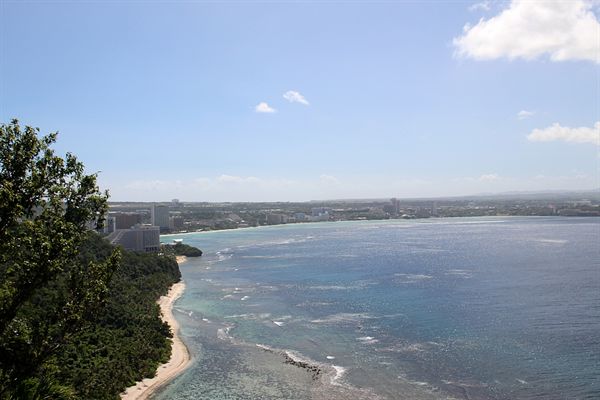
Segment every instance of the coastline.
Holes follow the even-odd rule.
[[[162,320],[168,323],[171,328],[173,335],[171,356],[168,362],[159,366],[154,377],[145,379],[126,389],[119,397],[123,400],[144,400],[148,398],[164,385],[172,380],[187,368],[191,362],[191,357],[187,348],[179,336],[179,325],[172,312],[173,304],[183,293],[185,289],[185,285],[182,281],[172,285],[167,295],[161,297],[157,302],[160,307]],[[177,261],[180,265],[188,259],[184,256],[177,256]]]
[[[488,216],[450,216],[406,219],[400,218],[361,220],[338,220],[292,223],[286,224],[264,225],[239,228],[220,229],[197,231],[191,231],[174,233],[160,234],[161,238],[179,237],[183,236],[226,232],[244,230],[272,229],[302,225],[318,226],[333,223],[356,223],[358,224],[366,222],[381,222],[396,223],[402,221],[407,223],[422,222],[458,219],[486,219],[526,218],[555,218],[560,216],[528,215],[492,215]],[[575,218],[573,217],[562,217],[565,218]]]

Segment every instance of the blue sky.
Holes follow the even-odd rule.
[[[45,132],[59,131],[57,150],[75,152],[91,172],[100,171],[101,186],[110,190],[113,200],[261,201],[351,198],[443,196],[518,190],[588,189],[600,187],[600,34],[597,2],[574,0],[562,2],[436,2],[197,2],[146,2],[2,1],[0,8],[0,121],[16,118]]]

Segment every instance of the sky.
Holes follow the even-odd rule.
[[[113,201],[301,201],[321,199],[449,196],[516,191],[599,189],[600,183],[600,2],[594,0],[540,1],[134,1],[52,1],[0,0],[0,122],[7,123],[14,118],[45,133],[58,131],[57,152],[76,154],[90,172],[98,172],[101,188],[109,190]]]

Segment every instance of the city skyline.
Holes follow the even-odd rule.
[[[350,198],[431,197],[514,191],[587,190],[600,188],[600,30],[598,2],[578,0],[559,2],[378,2],[374,3],[158,2],[21,2],[4,0],[0,6],[0,117],[3,124],[16,117],[21,124],[39,127],[42,133],[59,131],[57,150],[76,154],[91,172],[98,171],[101,188],[110,189],[112,201],[269,201],[297,201]]]

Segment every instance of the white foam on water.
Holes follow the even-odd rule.
[[[323,318],[311,320],[310,323],[323,324],[348,323],[356,323],[360,322],[365,319],[370,319],[374,318],[372,315],[364,313],[339,313],[327,316]]]
[[[224,316],[223,318],[227,319],[236,318],[241,318],[254,317],[254,314],[238,314],[234,315]]]
[[[469,270],[463,269],[451,269],[444,273],[447,275],[460,277],[467,278],[471,278],[473,273]]]
[[[258,344],[257,342],[256,347],[257,347],[262,349],[266,351],[273,352],[274,350],[270,347],[266,345]]]
[[[424,274],[412,274],[400,273],[396,273],[393,275],[397,277],[396,282],[403,284],[408,284],[421,282],[429,280],[433,278],[433,276]]]
[[[328,306],[334,304],[333,302],[316,302],[304,301],[306,302],[299,303],[294,306],[299,307],[315,307]]]
[[[241,299],[241,301],[245,301],[249,299],[251,297],[249,296],[243,296]]]
[[[230,329],[231,331],[231,327],[226,327],[224,328],[219,328],[217,331],[217,338],[221,340],[230,341],[234,338],[230,335],[229,334]]]
[[[330,383],[333,385],[340,385],[339,380],[344,376],[347,371],[347,369],[341,366],[333,365],[332,366],[335,371],[335,375],[331,378]]]
[[[340,366],[316,361],[296,351],[280,349],[261,344],[255,344],[255,346],[265,351],[285,356],[297,363],[305,363],[310,366],[319,368],[320,371],[325,373],[322,377],[327,379],[326,383],[337,386],[342,387],[346,390],[352,391],[353,394],[348,394],[351,398],[376,400],[381,399],[379,396],[367,389],[359,389],[346,382],[342,381],[344,376],[347,372],[347,368]],[[334,356],[326,356],[330,360],[335,358]]]
[[[284,325],[284,322],[280,321],[272,321],[274,324],[280,327]]]
[[[552,239],[533,239],[536,241],[541,243],[554,244],[564,244],[568,243],[568,240]]]
[[[359,337],[355,339],[364,344],[373,344],[379,342],[379,340],[374,338],[375,337],[367,336],[362,336],[364,337]]]
[[[421,280],[434,278],[432,276],[423,274],[413,274],[399,273],[395,273],[394,276],[404,277],[408,279],[415,280]]]
[[[272,314],[268,313],[245,313],[243,314],[238,314],[225,316],[222,318],[227,319],[235,319],[254,320],[261,320],[272,319]]]

